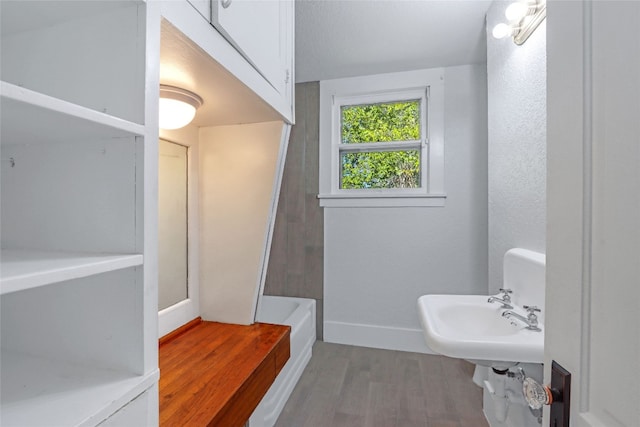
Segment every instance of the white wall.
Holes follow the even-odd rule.
[[[487,63],[488,115],[488,163],[489,195],[488,199],[489,271],[489,291],[492,293],[502,286],[502,258],[508,249],[518,247],[545,253],[546,204],[546,20],[542,23],[524,45],[518,47],[510,38],[498,39],[492,38],[491,31],[498,22],[506,22],[504,11],[509,2],[494,2],[487,15]]]
[[[416,307],[417,298],[425,293],[472,294],[487,293],[487,192],[486,77],[484,64],[445,68],[445,187],[447,198],[445,207],[401,208],[325,208],[324,323],[324,337],[326,341],[393,349],[428,352],[421,330]]]
[[[201,128],[199,144],[200,168],[200,304],[202,318],[206,320],[245,324],[253,323],[258,291],[261,283],[273,207],[274,187],[283,132],[283,122],[261,123]]]
[[[490,32],[497,23],[506,22],[504,12],[509,2],[495,1],[487,14],[487,77],[488,99],[488,171],[489,182],[488,195],[489,293],[495,293],[503,284],[503,256],[508,249],[519,247],[542,253],[546,252],[546,32],[545,20],[522,46],[517,46],[511,38],[495,39]],[[506,413],[500,416],[488,391],[484,390],[484,411],[492,427],[539,427],[537,419],[525,405],[510,405]],[[541,365],[525,366],[526,374],[539,381],[543,378]],[[519,393],[518,387],[512,385],[512,392]]]

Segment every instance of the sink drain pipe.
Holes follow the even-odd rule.
[[[532,409],[527,405],[522,392],[518,393],[506,387],[506,378],[517,380],[520,390],[526,377],[523,367],[517,366],[518,367],[504,369],[492,368],[494,382],[485,379],[484,385],[491,396],[494,403],[495,415],[497,421],[501,423],[505,422],[509,411],[510,404],[514,404],[523,405],[529,408],[531,413],[536,417],[539,424],[542,422],[542,411]],[[511,370],[515,368],[515,372]]]
[[[524,379],[524,371],[521,367],[517,367],[517,372],[512,372],[510,368],[502,369],[495,368],[491,368],[493,373],[488,380],[484,380],[484,386],[489,393],[494,403],[494,414],[497,421],[501,423],[506,421],[510,405],[513,404],[523,405],[525,403],[523,398],[517,393],[507,388],[506,383],[506,378],[512,378],[522,383]]]

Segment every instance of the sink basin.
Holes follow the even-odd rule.
[[[478,364],[489,366],[502,366],[519,362],[542,363],[544,350],[544,325],[540,324],[541,332],[527,330],[525,324],[519,320],[502,317],[504,310],[499,302],[487,303],[487,295],[424,295],[418,299],[418,308],[426,343],[434,351],[449,357],[466,359]],[[512,310],[526,317],[526,312],[517,306]]]

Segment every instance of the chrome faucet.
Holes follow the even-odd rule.
[[[542,331],[538,326],[538,320],[537,316],[534,312],[542,312],[537,306],[532,306],[524,305],[523,308],[528,311],[528,315],[526,318],[523,316],[510,310],[508,310],[502,313],[502,317],[510,318],[514,317],[521,321],[527,325],[526,329],[534,331]]]
[[[502,294],[503,292],[502,298],[500,298],[496,296],[492,296],[488,298],[487,302],[491,303],[495,302],[499,302],[503,304],[502,305],[501,308],[510,309],[514,308],[511,304],[511,299],[510,295],[513,291],[509,289],[500,288],[499,290]]]

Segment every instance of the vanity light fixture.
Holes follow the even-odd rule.
[[[509,23],[499,23],[493,28],[492,35],[496,38],[512,37],[514,42],[518,45],[522,45],[529,37],[546,17],[546,0],[520,0],[509,5],[505,11],[505,16]]]
[[[196,94],[187,90],[172,86],[164,85],[160,85],[159,116],[159,127],[168,130],[181,128],[189,124],[195,116],[196,111],[203,103],[202,98]]]

